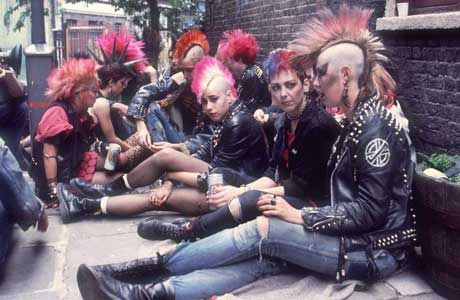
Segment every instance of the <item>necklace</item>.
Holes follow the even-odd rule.
[[[286,113],[287,118],[292,121],[292,120],[296,120],[300,118],[310,100],[305,93],[304,97],[303,102],[300,109],[298,113],[294,115],[289,115],[291,114]]]

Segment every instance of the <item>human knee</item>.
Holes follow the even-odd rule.
[[[159,164],[163,166],[167,166],[170,164],[174,157],[174,152],[176,151],[169,148],[165,148],[156,153],[152,156],[151,157],[152,161],[155,161],[156,164]]]
[[[260,235],[260,236],[265,238],[268,237],[269,227],[269,220],[268,218],[263,216],[259,216],[256,220],[257,228]]]

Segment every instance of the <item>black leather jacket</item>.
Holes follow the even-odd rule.
[[[395,105],[391,112],[373,97],[360,105],[354,115],[353,122],[345,124],[341,134],[335,145],[329,164],[331,170],[330,183],[330,205],[318,208],[303,208],[302,215],[307,229],[343,237],[345,251],[369,249],[401,249],[410,245],[415,236],[414,219],[416,214],[412,212],[412,200],[411,196],[412,180],[415,164],[415,152],[411,144],[406,125],[407,121]]]
[[[245,175],[260,177],[266,169],[268,165],[268,157],[267,148],[262,128],[261,127],[240,101],[236,101],[231,108],[226,118],[220,124],[216,124],[212,138],[206,139],[194,156],[195,157],[209,163],[212,168],[219,167],[225,167],[233,169]]]
[[[327,162],[330,156],[333,143],[337,138],[340,131],[340,126],[331,115],[322,109],[316,101],[312,100],[307,105],[300,118],[295,133],[295,137],[290,148],[287,167],[283,156],[287,146],[286,135],[290,123],[286,116],[286,113],[281,113],[275,123],[276,133],[269,167],[264,175],[279,183],[284,187],[285,195],[305,198],[306,196],[315,201],[317,205],[326,204],[321,202],[327,198],[328,184]]]
[[[271,96],[268,89],[268,85],[262,70],[259,66],[255,65],[249,65],[244,71],[241,76],[238,82],[237,89],[238,96],[239,100],[245,104],[249,111],[253,114],[257,109],[270,106],[271,104]]]

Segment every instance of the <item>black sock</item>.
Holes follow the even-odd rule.
[[[123,179],[123,176],[118,177],[116,180],[109,184],[107,185],[111,186],[109,187],[115,191],[125,191],[129,190],[128,187],[127,188]]]
[[[235,227],[239,225],[235,220],[229,209],[228,205],[227,205],[214,211],[198,217],[192,221],[191,230],[195,236],[200,237],[204,237],[209,236],[222,230]]]

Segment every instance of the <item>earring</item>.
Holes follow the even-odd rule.
[[[350,105],[348,97],[348,92],[349,86],[348,79],[345,79],[344,84],[344,86],[342,94],[342,100],[345,106],[348,108],[350,107]]]

